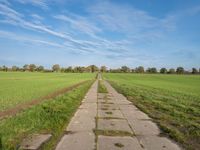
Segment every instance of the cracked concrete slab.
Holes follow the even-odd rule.
[[[98,142],[97,149],[100,150],[143,150],[139,143],[135,137],[117,137],[103,136],[99,136],[98,138]]]

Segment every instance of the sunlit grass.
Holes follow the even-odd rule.
[[[48,94],[57,90],[68,87],[83,81],[94,79],[96,74],[88,73],[40,73],[18,72],[0,72],[0,111],[16,106],[18,104],[35,99]]]

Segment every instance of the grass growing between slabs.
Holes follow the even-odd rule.
[[[84,81],[94,79],[96,74],[90,73],[41,73],[33,72],[35,73],[25,72],[0,72],[0,111],[3,111],[10,108],[14,108],[16,105],[36,99],[47,95],[58,90],[71,86]]]
[[[66,126],[69,122],[75,111],[76,111],[82,100],[92,83],[92,81],[89,81],[75,89],[63,95],[57,97],[49,101],[44,102],[31,108],[30,109],[18,114],[14,117],[8,118],[0,121],[0,135],[1,139],[0,143],[1,149],[6,150],[15,150],[19,145],[23,138],[31,134],[38,133],[50,133],[53,135],[51,139],[47,144],[43,146],[42,150],[52,150],[58,140],[62,134]]]
[[[108,93],[107,89],[104,84],[102,80],[97,81],[99,82],[98,85],[98,93]]]
[[[200,76],[190,75],[162,75],[140,74],[104,74],[104,78],[110,82],[115,89],[119,92],[123,94],[139,108],[145,112],[157,122],[163,131],[182,145],[185,149],[192,150],[197,150],[200,146],[200,91]]]

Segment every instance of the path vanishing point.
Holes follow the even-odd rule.
[[[136,107],[121,94],[118,93],[108,82],[104,81],[103,82],[107,89],[109,93],[97,93],[98,84],[98,80],[94,82],[94,83],[89,90],[77,111],[66,129],[66,133],[62,138],[56,147],[56,150],[180,150],[181,148],[174,142],[163,135],[156,124],[152,120],[151,118],[141,111]]]

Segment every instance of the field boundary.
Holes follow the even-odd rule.
[[[85,80],[87,81],[83,81],[68,87],[64,88],[61,89],[39,98],[35,99],[32,100],[24,103],[19,104],[16,106],[12,108],[2,111],[0,111],[0,120],[5,119],[7,117],[13,116],[20,112],[21,112],[21,111],[36,105],[39,104],[44,101],[49,100],[56,97],[60,95],[68,92],[71,91],[76,88],[80,86],[81,85],[85,84],[87,82],[91,80]]]

